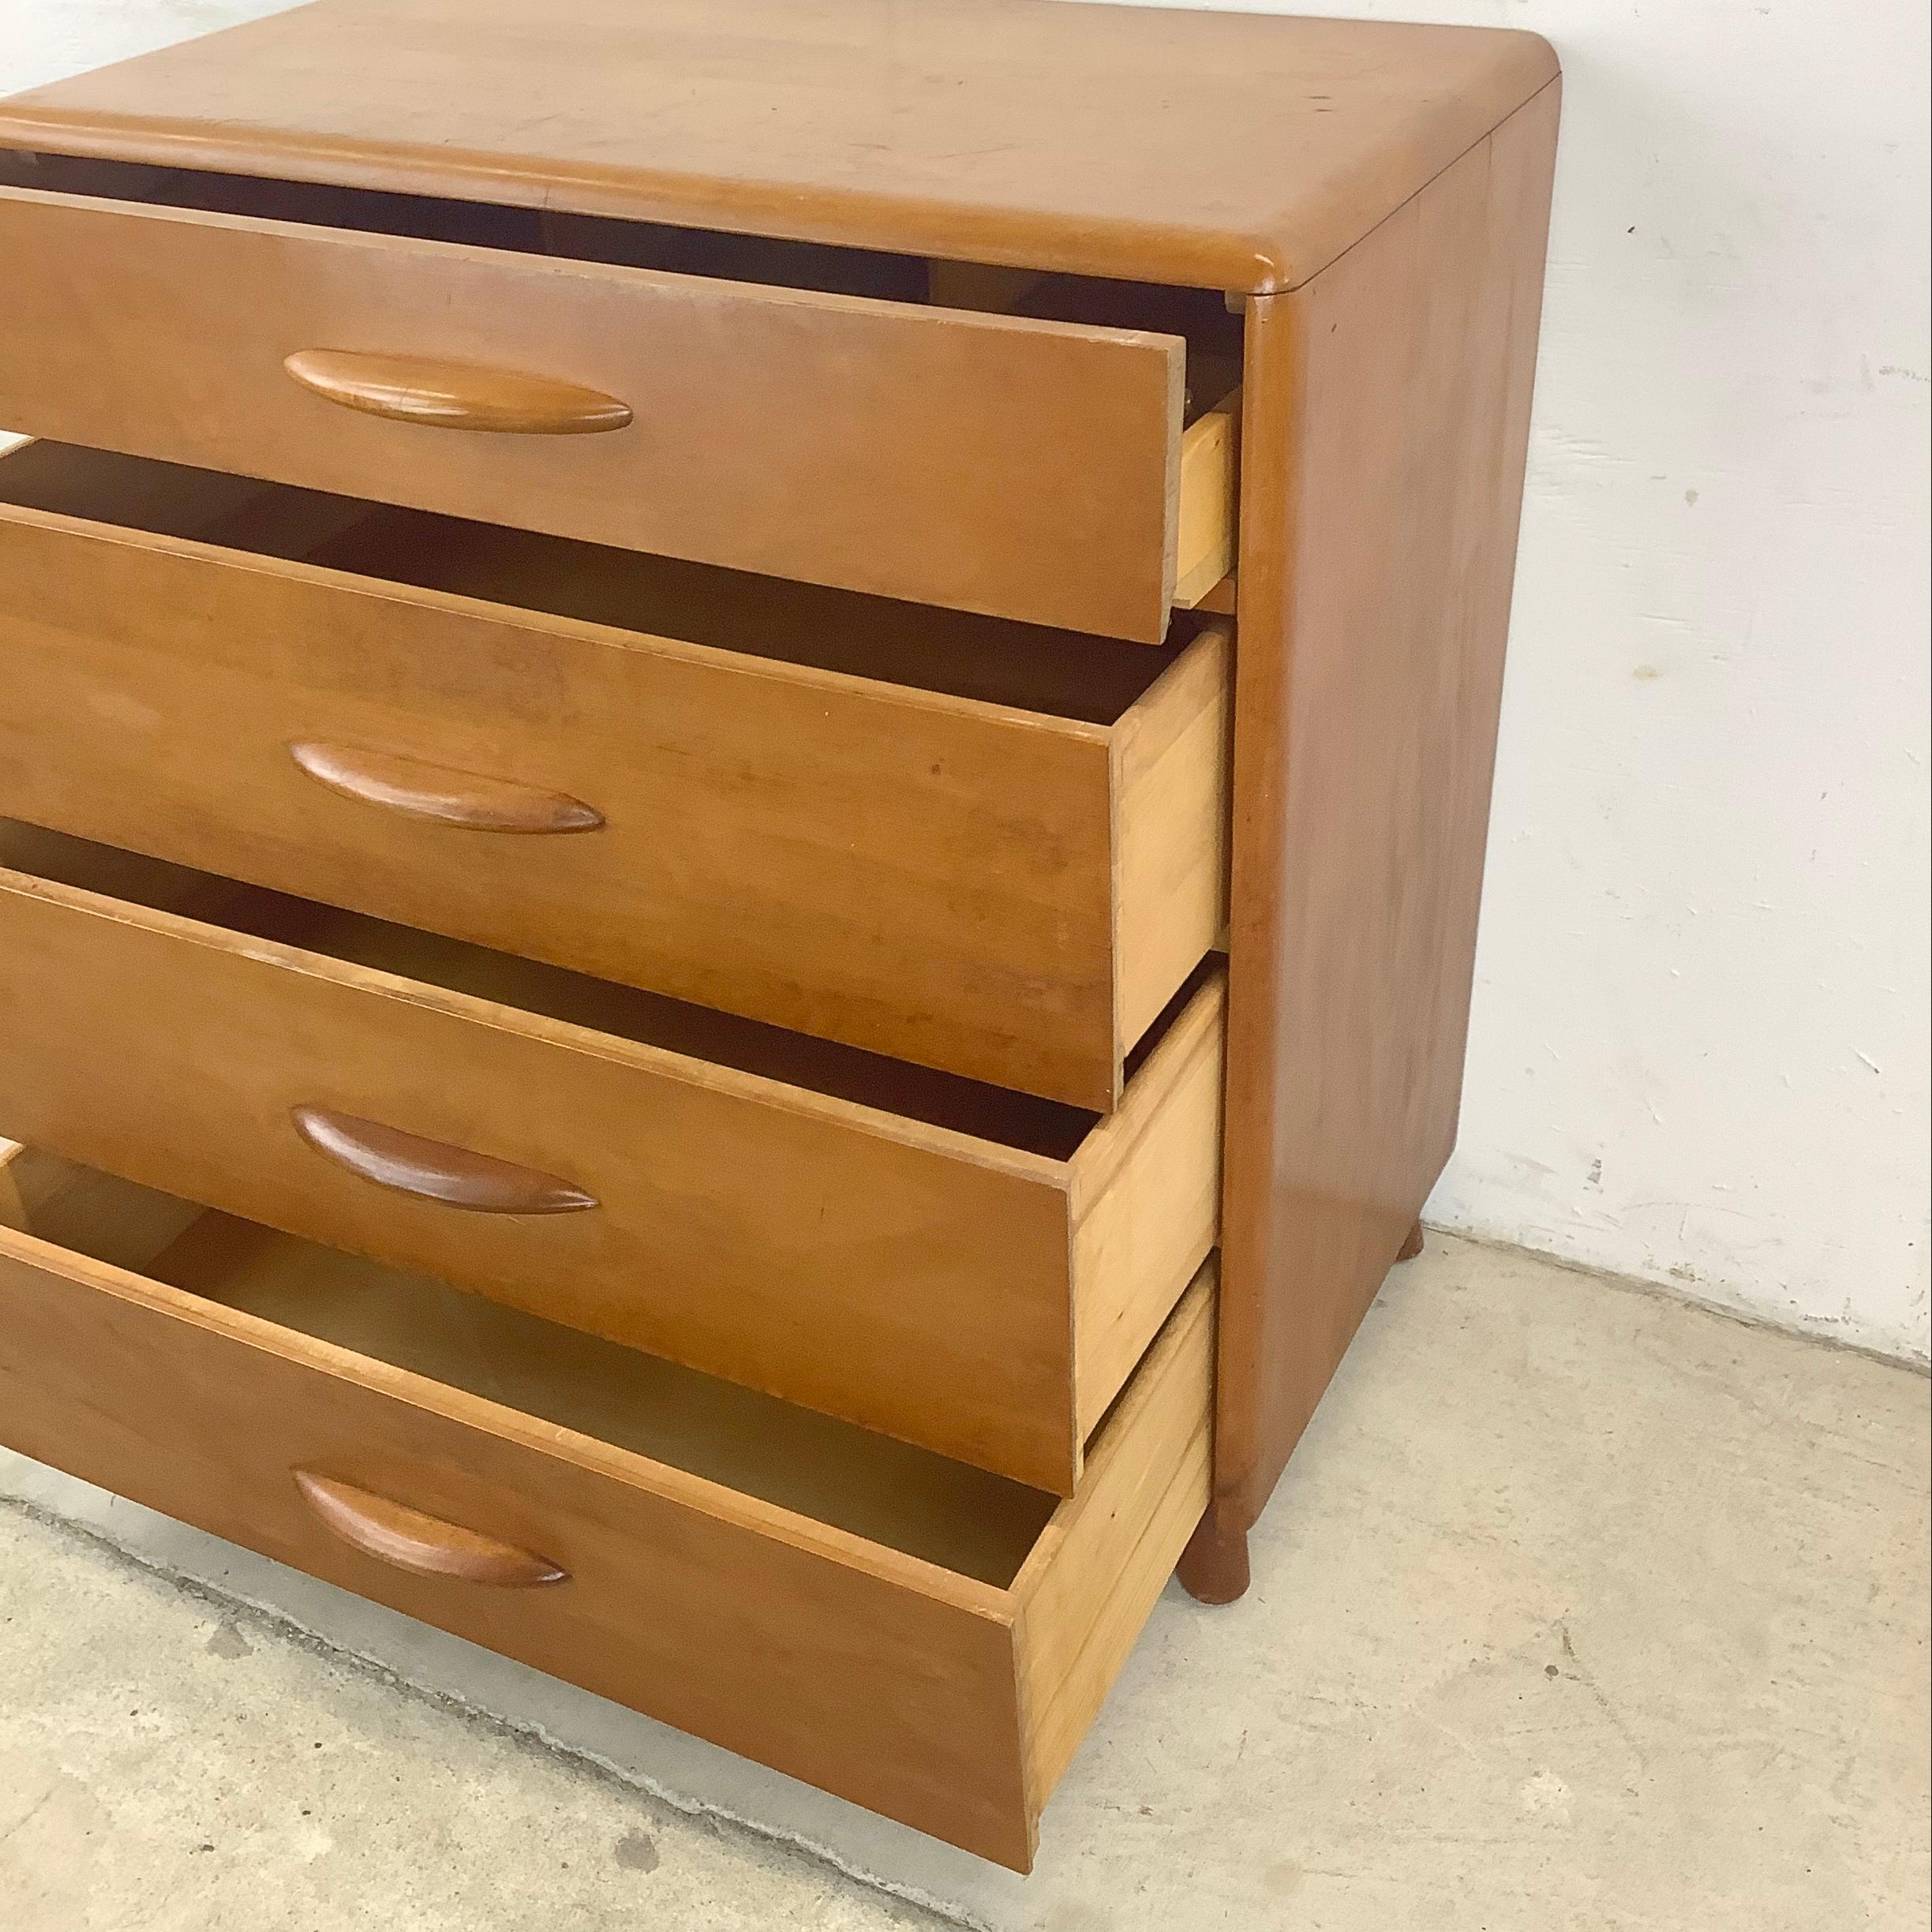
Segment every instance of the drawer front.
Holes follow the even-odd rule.
[[[1219,984],[1208,984],[1136,1076],[1125,1104],[1064,1160],[911,1121],[373,967],[15,871],[0,875],[0,1121],[15,1138],[310,1238],[440,1275],[520,1307],[1063,1494],[1073,1486],[1085,1434],[1212,1243],[1216,1224],[1222,1009]]]
[[[1039,1808],[1205,1504],[1211,1322],[1205,1287],[1190,1297],[1111,1423],[1081,1497],[1060,1510],[1012,1587],[998,1589],[380,1362],[0,1227],[0,1441],[25,1454],[1015,1867],[1030,1865]]]
[[[1185,346],[1174,337],[896,305],[412,240],[0,188],[0,258],[8,264],[6,350],[0,355],[0,427],[773,575],[1157,643],[1164,634],[1177,576]]]
[[[1105,1112],[1118,1100],[1123,1058],[1215,939],[1224,915],[1228,645],[1219,630],[1201,637],[1110,728],[624,633],[0,502],[0,812],[1076,1106]],[[0,462],[4,474],[122,462],[42,444]]]

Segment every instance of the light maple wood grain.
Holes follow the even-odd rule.
[[[1174,337],[777,289],[487,249],[0,187],[0,255],[8,261],[8,355],[0,364],[0,421],[28,432],[743,569],[1158,643],[1166,633],[1176,575],[1185,345]],[[509,373],[521,386],[590,391],[631,412],[630,425],[593,435],[477,434],[425,413],[399,421],[338,404],[292,377],[317,358],[412,358]]]
[[[1220,981],[1208,975],[1107,1121],[859,1054],[16,824],[0,829],[0,1120],[34,1144],[318,1240],[434,1273],[568,1324],[712,1372],[1064,1494],[1076,1481],[1085,1432],[1133,1368],[1118,1334],[1150,1335],[1214,1241],[1219,1201],[1199,1175],[1219,1159],[1214,1095],[1221,1084]],[[477,1212],[477,1161],[515,1168],[518,1185],[569,1191],[571,1212]],[[313,1141],[316,1110],[395,1170],[373,1175]],[[1157,1159],[1121,1158],[1146,1138]]]
[[[372,507],[45,443],[0,459],[0,646],[9,679],[0,717],[0,812],[1098,1110],[1115,1104],[1125,1058],[1207,949],[1224,915],[1230,652],[1224,621],[1170,657],[1085,638],[941,614]]]
[[[1114,814],[1114,1011],[1117,1046],[1123,1054],[1130,1051],[1225,927],[1228,900],[1228,827],[1232,737],[1233,645],[1229,630],[1211,625],[1143,700],[1122,717],[1110,737],[1116,802]]]
[[[693,1472],[709,1462],[701,1407],[654,1457],[590,1433],[608,1393],[573,1409],[578,1358],[566,1351],[545,1390],[542,1352],[514,1346],[503,1358],[563,1423],[421,1372],[421,1361],[450,1360],[451,1330],[437,1307],[409,1312],[406,1283],[373,1295],[354,1263],[215,1216],[131,1273],[26,1234],[0,1232],[0,1440],[29,1455],[1022,1870],[1032,1864],[1041,1807],[1150,1604],[1147,1581],[1172,1559],[1198,1496],[1211,1376],[1210,1282],[1196,1283],[1096,1448],[1091,1485],[1048,1518],[1019,1490],[1004,1507],[1012,1551],[994,1582],[946,1567],[949,1526],[972,1562],[998,1510],[905,1496],[903,1507],[933,1555],[918,1556]],[[819,1507],[837,1518],[866,1467],[835,1452],[820,1467]],[[347,1313],[350,1331],[401,1361],[331,1339]],[[1172,1462],[1178,1475],[1157,1492],[1140,1477]],[[355,1329],[355,1309],[380,1304],[380,1327]],[[758,1454],[758,1431],[738,1429],[736,1451]],[[728,1414],[743,1392],[713,1384]]]
[[[1551,50],[1529,35],[988,1],[915,9],[751,0],[724,32],[704,0],[563,0],[540,21],[528,0],[324,0],[321,5],[46,91],[0,112],[0,142],[153,171],[119,208],[101,185],[0,196],[17,339],[0,388],[104,441],[134,432],[234,467],[294,451],[305,480],[406,474],[435,504],[599,535],[556,569],[511,533],[486,545],[502,599],[606,624],[628,590],[597,558],[644,544],[963,608],[1052,616],[1037,662],[1071,665],[1070,623],[1154,641],[1175,594],[1237,614],[1222,1323],[1214,1498],[1183,1572],[1198,1594],[1225,1599],[1246,1586],[1245,1537],[1454,1136],[1557,110]],[[631,1061],[634,1046],[703,1062],[705,1105],[766,1095],[771,1049],[564,979],[393,929],[252,916],[206,878],[178,901],[223,938],[63,903],[17,974],[77,1039],[99,1018],[107,958],[128,985],[170,987],[207,1042],[223,975],[275,970],[278,1065],[361,1040],[349,1073],[388,1092],[409,1133],[462,1149],[440,1083],[505,1143],[475,1149],[607,1200],[621,1174],[571,1175],[582,1149],[635,1133],[635,1096],[561,1069]],[[975,1196],[936,1189],[967,1229],[959,1282],[920,1277],[918,1306],[875,1295],[852,1371],[871,1391],[940,1305],[977,1333],[936,1375],[1005,1357],[995,1435],[1065,1399],[1078,1436],[1082,1351],[1159,1316],[1133,1293],[1049,1333],[1008,1268],[1016,1250],[1144,1253],[1189,1212],[1076,1212],[1094,1175],[1148,1168],[1196,1189],[1204,1159],[1155,1159],[1132,1121],[1200,1106],[1202,1055],[1156,1110],[1123,1093],[1107,1139],[1049,1106],[844,1061],[788,1034],[780,1116],[826,1121],[950,1161],[968,1136]],[[1118,817],[1122,798],[1166,792],[1159,745],[1201,747],[1175,769],[1217,776],[1204,717],[1129,719],[1119,708],[1028,710],[1102,728],[1111,816],[1103,941],[1084,925],[1071,953],[1109,972],[1041,983],[1073,1053],[1043,1090],[1084,1095],[1169,974],[1185,975],[1192,933],[1129,961],[1121,934],[1159,929],[1131,907],[1211,904],[1212,844]],[[590,391],[635,414],[630,427],[571,437],[394,422],[298,388],[286,358],[404,357]],[[114,1152],[162,1144],[163,1098],[217,1114],[248,1081],[207,1051],[133,1081],[144,1114]],[[826,1343],[757,1286],[797,1261],[771,1242],[737,1309],[788,1376]],[[787,1148],[775,1170],[816,1181],[782,1206],[804,1227],[852,1170]],[[311,497],[312,549],[268,553],[338,560],[370,532]],[[441,412],[462,387],[417,370],[361,399]],[[856,1218],[868,1265],[951,1230]],[[580,791],[468,754],[430,764],[583,803]],[[485,597],[472,561],[459,582],[389,573],[453,601]],[[849,672],[853,653],[818,638],[784,661]],[[717,1163],[752,1131],[680,1124]],[[661,422],[680,430],[670,467],[631,459]],[[530,111],[533,63],[569,98],[567,114]],[[535,1091],[537,1120],[507,1124],[485,1096]],[[28,1085],[53,1093],[54,1050],[28,1047]],[[985,1017],[1035,1010],[1023,982],[990,998]],[[1216,335],[1229,297],[1247,318],[1241,353]],[[417,521],[391,552],[450,556]],[[1185,324],[1121,327],[1178,295]],[[683,1078],[652,1060],[653,1114]],[[958,669],[928,611],[919,648]],[[144,772],[166,768],[166,733],[150,733]],[[927,1206],[923,1170],[892,1199]],[[680,1252],[716,1254],[691,1219]]]
[[[0,1139],[0,1226],[24,1230],[28,1226],[27,1197],[22,1186],[23,1166],[28,1151],[20,1144]]]
[[[1009,1622],[1000,1592],[438,1384],[170,1288],[88,1264],[22,1237],[0,1234],[0,1428],[9,1446],[125,1496],[1009,1863],[1026,1863],[1029,1847]],[[294,1470],[316,1470],[520,1548],[543,1549],[571,1578],[555,1589],[509,1592],[410,1574],[354,1550],[325,1529],[300,1498]]]
[[[1290,288],[1309,279],[1408,200],[1552,77],[1556,59],[1534,35],[1462,28],[1002,0],[824,0],[803,13],[792,0],[330,0],[36,90],[0,110],[0,141],[62,152],[424,193],[990,263],[1239,290]]]
[[[1211,1264],[1167,1323],[1098,1442],[1078,1495],[1054,1515],[1012,1586],[1019,1608],[1018,1652],[1028,1788],[1043,1805],[1088,1731],[1208,1502],[1211,1488],[1212,1417],[1195,1406],[1202,1360],[1212,1353],[1215,1271]]]
[[[142,1267],[186,1230],[204,1212],[200,1207],[34,1148],[0,1138],[0,1227],[33,1234],[58,1245],[78,1246],[95,1258],[121,1266]]]
[[[1076,1398],[1079,1432],[1084,1437],[1096,1426],[1174,1305],[1173,1285],[1200,1266],[1219,1225],[1226,1005],[1219,969],[1204,972],[1199,989],[1164,1032],[1129,1087],[1123,1106],[1091,1134],[1072,1160],[1073,1277],[1088,1287],[1075,1308]]]
[[[1182,446],[1177,530],[1177,575],[1173,601],[1181,608],[1200,606],[1234,567],[1237,553],[1241,394],[1237,388],[1187,428]]]
[[[727,1490],[999,1589],[1011,1582],[1056,1505],[1053,1496],[750,1389],[533,1316],[427,1276],[391,1268],[214,1211],[204,1211],[137,1271],[276,1325],[677,1470]]]
[[[1260,1512],[1450,1153],[1456,1133],[1540,312],[1559,92],[1553,84],[1304,291],[1250,305],[1240,593],[1222,1306],[1215,1503],[1189,1582],[1218,1600],[1246,1587],[1245,1531]]]

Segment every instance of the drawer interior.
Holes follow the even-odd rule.
[[[85,1209],[58,1217],[66,1246],[223,1306],[561,1427],[1000,1589],[1011,1585],[1059,1499],[783,1401],[411,1275],[19,1149],[20,1159],[66,1170],[61,1182],[29,1184],[23,1193],[80,1196]],[[55,1232],[52,1212],[36,1226]]]
[[[1100,1120],[1096,1114],[341,909],[25,824],[0,819],[0,866],[21,874],[376,970],[919,1121],[1055,1161],[1070,1161]],[[1219,966],[1212,956],[1196,972],[1129,1058],[1129,1080]]]
[[[208,543],[244,555],[307,563],[391,584],[425,589],[773,661],[807,666],[1056,717],[1111,726],[1148,692],[1172,662],[1167,653],[1101,637],[929,607],[490,525],[80,446],[39,440],[0,458],[0,503],[138,532]],[[1186,612],[1176,616],[1170,643],[1190,642],[1208,620]]]

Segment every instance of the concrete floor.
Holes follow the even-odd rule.
[[[2,1510],[0,1515],[0,1927],[24,1932],[335,1932],[352,1927],[452,1932],[554,1926],[578,1932],[658,1926],[721,1932],[786,1927],[845,1932],[939,1923],[802,1853],[676,1810],[578,1762],[320,1650],[251,1610],[233,1611],[57,1524]]]
[[[495,1932],[495,1928],[852,1928],[938,1923],[908,1896],[997,1932],[1923,1932],[1928,1918],[1927,1383],[1918,1376],[1512,1254],[1433,1238],[1428,1256],[1394,1275],[1256,1541],[1256,1589],[1241,1604],[1208,1612],[1170,1590],[1048,1815],[1039,1870],[1024,1882],[635,1717],[21,1462],[0,1458],[0,1492],[62,1512],[139,1556],[294,1619],[315,1636],[173,1580],[24,1508],[0,1509],[0,1923],[9,1932]]]

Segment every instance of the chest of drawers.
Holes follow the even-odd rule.
[[[1211,1602],[1247,1586],[1246,1537],[1454,1143],[1535,350],[1559,88],[1549,50],[1527,35],[994,1],[325,1],[0,104],[0,424],[33,440],[0,460],[0,1441],[1013,1866],[1031,1863],[1041,1811],[1170,1574]]]

